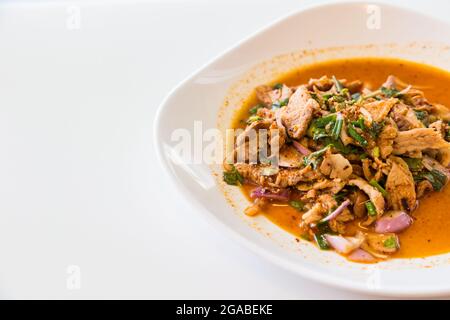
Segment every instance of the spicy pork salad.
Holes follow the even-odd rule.
[[[324,75],[296,85],[280,83],[255,87],[256,103],[246,110],[247,118],[239,124],[241,132],[235,136],[233,149],[224,165],[223,179],[226,183],[242,187],[253,203],[244,212],[251,217],[272,210],[295,212],[290,223],[295,223],[296,237],[315,242],[319,249],[334,250],[351,260],[361,262],[374,262],[387,259],[402,249],[401,233],[416,223],[414,213],[423,197],[444,190],[450,176],[448,168],[450,164],[450,111],[443,105],[428,100],[423,91],[413,83],[406,83],[394,74],[387,77],[380,87],[367,86],[363,79],[347,79]]]

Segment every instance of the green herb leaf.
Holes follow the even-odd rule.
[[[423,167],[422,160],[419,158],[414,158],[404,157],[403,159],[407,164],[410,170],[413,171],[419,171],[423,169]]]
[[[244,179],[242,176],[235,167],[233,164],[230,171],[224,171],[223,174],[223,180],[229,185],[235,185],[235,186],[243,184],[244,180]]]
[[[349,191],[344,189],[333,195],[333,199],[337,202],[339,203],[348,196]]]
[[[396,89],[390,89],[385,87],[381,87],[380,89],[383,94],[387,97],[392,98],[390,97],[395,97],[399,96],[399,91]]]
[[[261,108],[264,108],[264,105],[260,104],[258,104],[256,105],[250,109],[249,110],[249,114],[252,115],[256,115],[257,111]]]
[[[428,112],[423,110],[414,110],[414,112],[418,120],[422,120],[421,121],[426,119],[428,115]]]
[[[324,235],[322,234],[315,234],[314,237],[315,240],[321,250],[328,250],[330,248],[328,243]]]
[[[416,182],[425,179],[429,181],[435,191],[441,191],[444,186],[446,185],[447,181],[447,176],[444,174],[435,169],[431,170],[433,171],[427,172],[422,172],[416,173],[413,175],[414,179]]]
[[[280,89],[284,86],[283,85],[282,83],[276,83],[273,87],[274,91],[276,89]]]
[[[293,200],[289,202],[289,205],[296,209],[297,210],[301,212],[304,210],[304,206],[305,204],[301,201],[297,200]]]
[[[425,176],[431,183],[433,185],[433,189],[436,191],[441,191],[444,186],[446,185],[447,181],[447,176],[439,171],[435,169],[434,169],[430,172],[430,175]],[[431,174],[431,176],[434,178],[430,179],[429,179]]]
[[[276,102],[272,104],[272,109],[277,109],[283,107],[287,105],[289,101],[289,98],[287,98],[285,99],[280,101],[276,101]]]
[[[315,127],[320,128],[324,128],[330,123],[336,121],[336,114],[332,114],[319,118],[315,119],[313,122]]]
[[[306,157],[303,158],[304,165],[307,166],[311,165],[314,168],[312,169],[317,169],[318,164],[321,158],[330,147],[328,144],[325,148],[324,146],[324,148],[312,153]]]
[[[364,152],[365,153],[361,153],[359,157],[361,160],[368,158],[368,154]]]
[[[365,204],[369,216],[373,216],[372,217],[377,215],[376,209],[374,205],[371,201],[367,201]]]
[[[340,139],[335,140],[328,137],[325,137],[325,138],[321,140],[323,141],[324,145],[326,145],[334,147],[335,149],[343,154],[357,153],[357,147],[354,147],[350,145],[345,146]]]
[[[379,135],[383,129],[384,127],[384,122],[378,123],[374,121],[373,120],[371,127],[368,128],[368,131],[372,138],[376,139]]]
[[[323,234],[327,233],[328,234],[332,234],[333,232],[330,226],[328,221],[319,221],[316,226],[318,233]]]
[[[249,124],[254,123],[252,122],[263,120],[263,118],[259,116],[255,115],[254,116],[250,116],[247,121],[246,123]]]

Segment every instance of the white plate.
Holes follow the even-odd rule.
[[[233,113],[256,85],[270,81],[277,75],[305,63],[341,57],[368,56],[393,56],[426,63],[450,70],[450,27],[445,23],[419,13],[396,7],[385,5],[377,6],[355,3],[319,6],[295,13],[274,23],[215,59],[175,88],[161,105],[155,121],[155,143],[162,162],[179,189],[177,194],[187,197],[218,230],[223,230],[254,251],[286,269],[317,281],[339,287],[369,293],[402,297],[439,296],[450,294],[450,254],[420,259],[394,259],[374,265],[366,265],[349,262],[333,252],[324,252],[307,242],[297,243],[294,238],[262,217],[248,218],[242,213],[248,203],[236,188],[225,186],[221,181],[221,167],[188,160],[181,152],[178,134],[191,134],[193,147],[188,155],[193,156],[196,130],[218,128],[223,132],[229,124]],[[317,49],[334,47],[326,50]]]

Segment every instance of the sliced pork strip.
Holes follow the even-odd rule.
[[[393,151],[393,147],[394,141],[397,136],[398,131],[394,123],[388,122],[383,128],[378,138],[377,139],[377,144],[380,149],[380,154],[381,158],[386,159]]]
[[[415,185],[413,177],[406,162],[402,159],[391,155],[388,160],[388,164],[391,165],[391,169],[388,175],[386,183],[386,190],[388,193],[388,201],[390,206],[395,210],[402,210],[410,212],[416,207],[416,196]]]
[[[278,163],[280,167],[294,168],[298,168],[302,165],[303,157],[295,148],[289,145],[285,145],[280,151],[279,156],[279,161]]]
[[[383,214],[384,213],[385,205],[385,200],[383,196],[377,189],[372,186],[365,180],[361,178],[356,178],[349,181],[349,185],[353,185],[356,186],[363,191],[369,196],[369,198],[374,205],[379,216]]]
[[[324,158],[320,167],[321,173],[331,177],[331,179],[339,178],[345,180],[353,173],[353,169],[349,161],[345,157],[340,154],[326,154]]]
[[[258,165],[252,165],[243,163],[234,164],[238,172],[246,179],[263,187],[278,188],[285,188],[293,186],[301,182],[313,181],[319,178],[321,176],[316,172],[311,170],[311,167],[306,167],[301,169],[297,168],[287,169],[281,168],[272,175],[265,175],[265,172],[268,166]]]
[[[401,155],[401,154],[418,152],[428,149],[434,149],[449,148],[449,143],[442,139],[439,133],[432,128],[417,128],[412,130],[404,131],[400,131],[394,141],[393,152],[396,155]]]
[[[399,130],[404,131],[416,128],[423,128],[424,126],[422,122],[418,120],[416,115],[414,111],[409,107],[401,103],[396,105],[392,108],[391,115],[394,120],[397,124]]]
[[[290,98],[289,102],[287,106],[283,108],[281,118],[283,123],[287,130],[289,136],[295,139],[300,139],[305,133],[308,128],[309,124],[313,117],[315,111],[320,110],[319,104],[313,99],[305,86],[300,86],[294,93]]]
[[[391,98],[387,100],[384,100],[376,101],[364,104],[363,106],[371,115],[373,120],[377,122],[384,120],[391,110],[395,104],[397,104],[399,100],[395,98]]]

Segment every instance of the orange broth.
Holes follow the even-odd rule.
[[[362,80],[366,86],[373,90],[379,88],[389,75],[394,75],[406,83],[409,83],[423,91],[430,102],[437,103],[450,106],[450,73],[430,66],[398,59],[386,58],[354,58],[350,59],[332,60],[305,66],[274,79],[273,83],[284,83],[291,86],[307,83],[310,78],[319,78],[324,75],[334,75],[338,78],[352,80]],[[402,248],[393,257],[403,258],[422,257],[450,252],[450,187],[448,186],[441,192],[435,192],[421,199],[419,206],[412,214],[415,221],[411,227],[399,235]],[[303,231],[299,226],[301,213],[287,204],[273,203],[267,207],[263,213],[270,221],[297,237],[301,237]],[[238,112],[233,123],[234,128],[243,127],[243,123],[248,117],[248,110],[257,103],[254,92]],[[254,186],[242,186],[243,193],[248,197]]]

